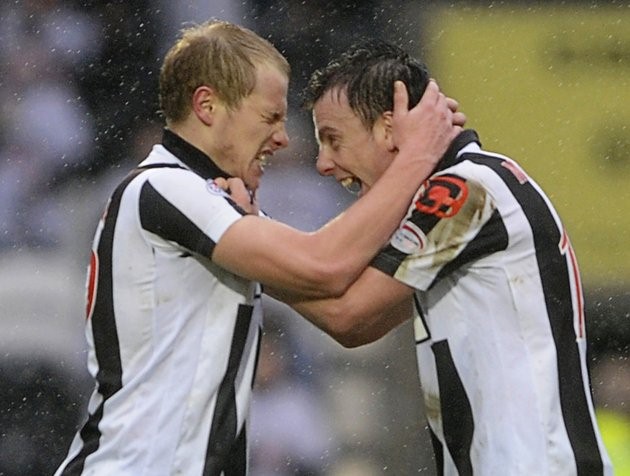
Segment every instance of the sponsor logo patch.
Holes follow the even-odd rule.
[[[457,214],[467,199],[468,193],[468,189],[465,180],[459,177],[451,175],[442,175],[433,177],[424,182],[421,192],[418,199],[415,204],[416,209],[421,212],[426,214],[433,215],[439,218],[446,218],[451,217]]]
[[[426,244],[426,236],[420,228],[413,223],[408,221],[397,230],[390,241],[391,245],[396,249],[406,254],[412,254],[418,252],[424,248]]]

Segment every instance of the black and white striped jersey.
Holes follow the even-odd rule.
[[[554,208],[539,186],[510,158],[481,150],[475,131],[464,131],[450,147],[438,171],[423,184],[389,245],[375,259],[371,265],[416,289],[417,316],[414,320],[420,378],[440,475],[608,475],[613,473],[595,421],[586,364],[586,346],[582,294],[576,259],[566,232]]]
[[[212,179],[224,175],[206,155],[166,129],[162,144],[156,145],[147,158],[115,189],[95,234],[88,283],[87,339],[89,344],[88,367],[97,384],[89,402],[88,420],[75,437],[66,459],[57,471],[58,475],[148,476],[163,475],[245,475],[247,462],[246,420],[250,401],[262,323],[260,286],[234,275],[213,264],[209,258],[221,235],[245,213],[214,185]]]

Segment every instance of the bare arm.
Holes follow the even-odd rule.
[[[355,280],[373,256],[388,240],[402,218],[420,184],[430,174],[450,143],[462,129],[457,125],[447,100],[439,91],[436,83],[431,82],[421,100],[413,109],[407,111],[407,93],[403,83],[397,83],[394,98],[394,125],[400,150],[390,166],[368,193],[347,210],[316,232],[304,233],[272,220],[268,220],[255,216],[247,216],[233,224],[222,237],[213,252],[212,259],[221,266],[236,274],[276,288],[288,290],[309,297],[319,297],[339,295]]]
[[[266,289],[269,294],[285,302],[310,321],[346,347],[354,347],[375,341],[406,320],[413,316],[413,289],[390,276],[369,266],[341,297],[334,298],[309,300],[282,292]]]

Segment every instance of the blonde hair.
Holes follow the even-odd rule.
[[[184,29],[179,39],[167,53],[160,71],[159,86],[159,98],[161,111],[168,123],[174,123],[184,120],[190,112],[192,95],[199,86],[206,85],[212,87],[221,101],[231,108],[237,107],[241,100],[251,94],[255,86],[257,67],[268,64],[276,68],[288,77],[291,70],[286,59],[272,44],[249,29],[224,21],[212,20],[203,24]]]

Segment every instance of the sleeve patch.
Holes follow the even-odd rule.
[[[405,254],[413,254],[422,250],[426,245],[427,238],[423,231],[416,225],[410,221],[406,221],[395,233],[390,242],[391,246]]]
[[[452,175],[441,175],[432,177],[424,182],[420,191],[419,197],[415,203],[415,208],[422,213],[435,216],[439,218],[446,218],[451,217],[457,214],[465,202],[468,196],[468,188],[465,180],[460,177]]]

